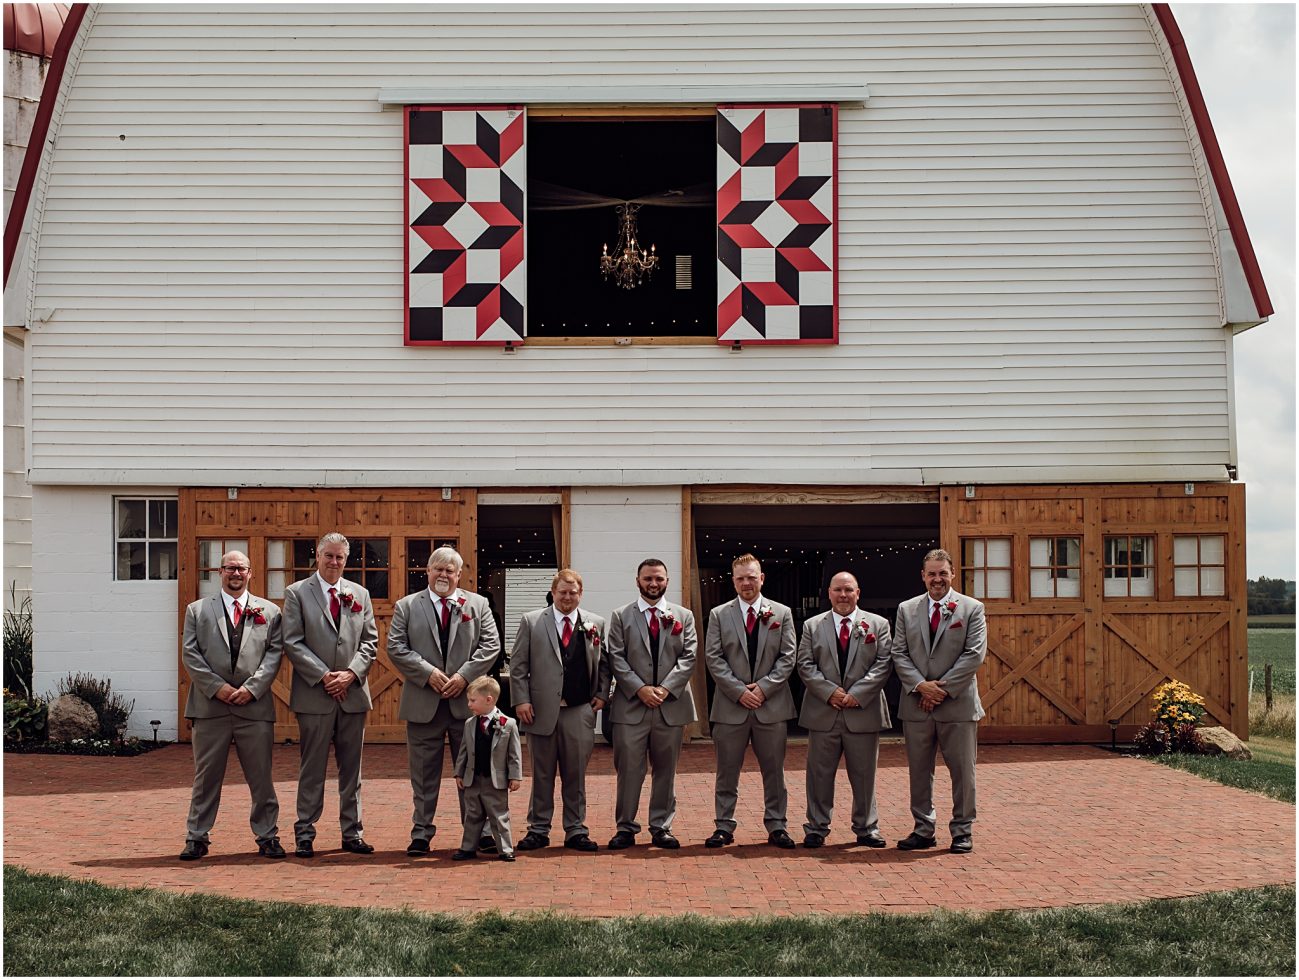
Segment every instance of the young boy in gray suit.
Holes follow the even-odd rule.
[[[496,703],[500,693],[499,683],[489,676],[480,676],[467,686],[467,702],[472,715],[465,722],[464,735],[455,765],[457,789],[462,790],[465,805],[464,832],[460,848],[451,855],[453,860],[474,859],[486,823],[495,839],[500,860],[514,861],[509,812],[509,792],[519,790],[522,777],[521,746],[517,723],[499,710]]]

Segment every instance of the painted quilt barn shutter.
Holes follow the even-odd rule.
[[[408,345],[521,343],[525,336],[526,269],[524,259],[525,165],[523,108],[500,107],[411,107],[406,109],[406,301],[405,340]]]
[[[837,280],[836,179],[837,105],[720,106],[717,115],[718,169],[718,341],[725,343],[837,343]]]

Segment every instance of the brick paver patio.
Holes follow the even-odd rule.
[[[688,745],[682,754],[675,833],[684,845],[673,853],[649,847],[647,833],[629,851],[609,852],[603,846],[614,830],[612,751],[597,745],[588,784],[590,827],[602,850],[587,856],[557,846],[523,854],[515,864],[449,861],[460,837],[453,781],[445,781],[432,858],[406,858],[411,804],[404,745],[366,747],[363,795],[365,837],[379,849],[368,858],[338,851],[336,796],[331,787],[313,861],[258,859],[247,823],[249,798],[233,756],[210,855],[199,863],[179,863],[193,764],[188,746],[173,746],[133,759],[4,755],[4,860],[27,868],[120,885],[349,906],[407,907],[431,911],[554,910],[592,916],[693,912],[718,916],[1023,908],[1132,901],[1295,881],[1295,807],[1139,760],[1088,747],[981,746],[978,771],[980,807],[973,854],[958,856],[946,851],[950,793],[942,767],[936,785],[940,848],[906,854],[891,846],[910,830],[902,745],[883,745],[878,783],[882,831],[891,845],[883,851],[856,847],[847,826],[849,788],[841,770],[836,793],[836,822],[826,848],[783,852],[766,844],[761,822],[761,784],[751,752],[741,782],[736,845],[714,851],[701,845],[712,829],[713,749],[707,742]],[[281,834],[291,850],[297,747],[276,747],[275,776],[281,804]],[[791,743],[788,760],[790,833],[802,840],[805,746]],[[516,842],[526,829],[527,781],[511,810]]]

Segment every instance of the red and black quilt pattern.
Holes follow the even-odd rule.
[[[835,199],[836,105],[761,107],[723,107],[718,109],[718,338],[721,343],[832,343],[837,341]]]
[[[525,335],[526,272],[524,257],[525,180],[524,111],[510,108],[407,108],[407,295],[406,340],[407,344],[521,342]]]

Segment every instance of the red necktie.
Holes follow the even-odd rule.
[[[330,612],[336,626],[340,623],[341,615],[341,605],[335,587],[330,587],[329,591],[330,599]]]
[[[746,622],[746,632],[751,634],[754,630],[756,625],[756,617],[753,609],[751,606],[748,611]]]
[[[931,634],[936,632],[938,628],[940,619],[940,608],[938,604],[934,604],[930,619],[930,624]]]
[[[848,647],[850,639],[850,619],[844,618],[841,622],[841,626],[839,634],[839,644],[844,650]]]
[[[658,616],[656,609],[652,608],[648,610],[649,614],[649,630],[650,636],[654,639],[658,638],[660,631],[660,626]]]
[[[444,631],[449,629],[450,619],[450,602],[449,598],[442,598],[441,621],[441,627]]]
[[[490,726],[490,722],[489,717],[485,716],[482,718],[481,729],[482,733],[487,733]]]
[[[571,640],[573,631],[571,620],[565,616],[562,639],[562,643],[564,646],[568,646]]]
[[[233,625],[237,628],[241,620],[242,612],[239,601],[235,600],[233,603]]]

